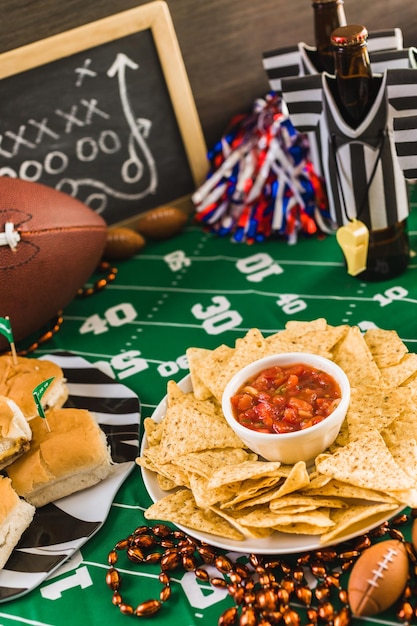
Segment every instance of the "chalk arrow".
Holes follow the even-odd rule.
[[[107,75],[111,78],[117,77],[121,104],[125,117],[131,132],[132,136],[144,155],[150,171],[150,181],[146,193],[152,193],[156,191],[157,185],[157,177],[156,164],[150,150],[139,129],[132,111],[127,93],[126,76],[126,67],[137,70],[139,65],[133,61],[123,53],[118,53],[114,62],[107,72]],[[140,162],[136,154],[126,163]]]
[[[139,68],[139,65],[128,57],[123,53],[118,53],[114,62],[107,72],[108,77],[113,77],[117,74],[122,71],[127,67],[135,70]]]

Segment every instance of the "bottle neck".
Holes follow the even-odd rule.
[[[372,77],[372,72],[367,45],[365,41],[364,43],[341,47],[332,47],[334,60],[335,72],[336,77],[341,77],[346,78],[356,76],[364,76],[370,78]]]
[[[372,79],[372,73],[366,41],[364,43],[341,47],[334,48],[334,61],[336,82],[337,98],[341,112],[347,122],[352,126],[357,126],[364,118],[368,112],[372,104],[374,97],[374,87]]]
[[[325,71],[334,74],[334,69],[333,48],[330,41],[331,34],[336,28],[347,25],[343,0],[335,0],[328,2],[313,2],[315,43],[317,54],[317,59],[316,63],[318,72]]]

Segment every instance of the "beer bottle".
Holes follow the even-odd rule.
[[[330,40],[334,50],[335,77],[332,92],[341,115],[351,127],[356,128],[366,117],[374,101],[382,79],[378,77],[373,77],[367,47],[368,30],[362,25],[347,25],[336,29],[332,32]],[[389,212],[381,207],[387,214],[387,227],[373,231],[369,223],[365,225],[369,230],[369,238],[365,269],[354,276],[366,281],[377,281],[390,279],[402,273],[407,267],[409,259],[409,249],[406,220],[393,222],[388,219]],[[378,161],[382,154],[383,144],[386,133],[384,127],[381,131],[381,142],[378,148],[378,155],[368,182],[368,192],[375,175]],[[358,224],[364,225],[360,222],[363,206],[357,205]],[[365,196],[363,203],[368,200]]]
[[[330,39],[332,32],[339,27],[347,24],[344,9],[344,0],[321,0],[317,1],[313,0],[312,5],[314,12],[314,28],[316,52],[314,63],[318,72],[326,71],[332,75],[334,72],[334,63],[333,50]]]
[[[330,39],[333,50],[336,81],[336,96],[341,114],[350,126],[355,127],[365,118],[374,99],[374,92],[379,85],[379,80],[373,80],[367,45],[368,32],[366,28],[361,25],[348,25],[334,30]]]

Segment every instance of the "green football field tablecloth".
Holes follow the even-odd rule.
[[[332,325],[344,324],[358,325],[362,331],[372,326],[396,330],[411,352],[417,351],[417,260],[412,256],[408,270],[398,278],[382,283],[365,283],[347,275],[341,252],[333,236],[300,240],[294,246],[274,239],[258,245],[235,244],[206,232],[197,225],[191,223],[180,235],[165,241],[148,243],[142,253],[131,259],[118,263],[117,279],[92,297],[75,299],[64,312],[64,322],[60,331],[33,355],[38,357],[66,351],[79,356],[137,394],[141,404],[141,419],[150,416],[165,394],[168,380],[180,380],[189,373],[185,351],[190,345],[212,349],[223,343],[231,346],[250,329],[256,327],[266,336],[283,329],[288,320],[313,320],[322,316]],[[143,511],[152,503],[142,481],[140,470],[136,465],[117,493],[103,527],[64,565],[34,590],[17,599],[0,604],[0,626],[26,625],[77,626],[81,624],[122,626],[138,618],[122,615],[111,602],[111,593],[105,584],[108,553],[116,542],[144,523]],[[166,626],[174,621],[184,626],[217,624],[218,616],[232,604],[225,591],[197,581],[193,572],[172,572],[173,595],[157,615],[141,621]],[[158,566],[140,566],[124,562],[119,564],[124,577],[127,600],[135,606],[142,601],[159,595]],[[417,219],[415,203],[409,224],[410,247],[417,252]],[[399,623],[394,614],[387,612],[374,619],[379,624]]]

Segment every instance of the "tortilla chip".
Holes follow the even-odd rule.
[[[285,325],[285,329],[291,333],[296,336],[302,336],[310,332],[325,331],[328,327],[327,320],[324,318],[316,318],[315,320],[309,321],[305,321],[291,320],[287,321]]]
[[[202,368],[205,360],[211,352],[210,350],[201,348],[191,347],[186,350],[186,354],[188,362],[192,386],[195,397],[200,400],[205,400],[211,397],[211,392],[210,390],[203,381],[200,376],[200,371]]]
[[[191,492],[187,489],[181,489],[166,496],[149,507],[144,514],[145,518],[149,520],[155,520],[168,521],[207,533],[235,540],[244,540],[244,535],[222,517],[218,515],[209,509],[202,509],[197,506]]]
[[[170,462],[162,465],[158,466],[158,473],[170,480],[177,486],[189,486],[189,477],[188,472],[185,471],[175,463]]]
[[[260,505],[269,502],[273,499],[278,498],[297,491],[297,490],[307,486],[310,482],[310,477],[304,462],[299,462],[292,466],[282,466],[279,471],[282,473],[282,478],[277,485],[259,492],[257,494],[253,495],[251,499],[245,498],[244,506],[251,506]],[[240,508],[238,502],[234,500],[233,504],[236,508]]]
[[[333,452],[339,447],[346,445],[352,437],[349,431],[349,425],[346,417],[342,424],[338,434],[334,442],[329,447],[329,451]]]
[[[211,351],[200,364],[198,374],[202,384],[209,389],[212,396],[217,398],[221,396],[221,392],[222,380],[226,374],[228,369],[229,363],[234,352],[234,348],[222,344],[214,350]]]
[[[356,528],[360,530],[359,524],[365,520],[372,526],[372,517],[379,516],[382,512],[386,512],[388,518],[390,513],[398,507],[394,504],[383,503],[381,504],[368,504],[362,505],[352,506],[344,510],[338,510],[336,509],[331,512],[331,517],[334,523],[334,527],[321,535],[320,540],[322,544],[328,543],[334,541],[337,537],[350,532],[355,532]]]
[[[163,427],[159,455],[160,463],[174,461],[181,456],[193,452],[210,448],[227,448],[232,447],[241,448],[245,447],[243,443],[228,425],[220,409],[216,412],[212,405],[196,399],[192,393],[183,393],[176,384],[171,380],[169,386],[176,389],[174,402],[168,408],[163,421]]]
[[[227,356],[226,362],[210,364],[216,368],[211,371],[211,376],[208,380],[207,369],[210,365],[207,359],[205,371],[200,373],[202,380],[210,389],[214,397],[220,402],[225,388],[230,379],[241,369],[250,363],[268,354],[265,340],[261,332],[257,329],[250,329],[245,336],[236,340],[235,347]]]
[[[376,363],[373,359],[372,354],[363,337],[358,327],[354,326],[349,328],[348,332],[343,339],[338,345],[334,352],[333,359],[345,372],[349,379],[351,386],[358,387],[365,385],[378,386],[382,380],[382,375]]]
[[[320,488],[332,481],[332,478],[319,473],[314,471],[309,474],[310,481],[308,485],[303,489],[302,487],[301,491]]]
[[[144,450],[143,456],[136,458],[136,463],[140,466],[155,472],[160,475],[173,482],[174,486],[189,486],[189,478],[188,473],[182,468],[172,462],[164,463],[159,463],[159,446],[155,446]]]
[[[300,461],[294,464],[294,466],[290,467],[290,470],[285,481],[282,485],[278,490],[275,497],[281,497],[287,494],[292,493],[303,487],[307,486],[310,482],[310,477],[305,462]]]
[[[157,478],[158,486],[164,491],[171,491],[177,487],[178,486],[175,482],[168,478],[158,473],[156,477]]]
[[[398,387],[406,383],[409,378],[416,374],[417,370],[417,354],[413,353],[407,353],[399,363],[388,367],[381,368],[383,378],[387,385],[391,387]]]
[[[377,430],[364,431],[360,439],[353,440],[343,448],[338,449],[333,455],[322,454],[316,458],[316,467],[319,472],[341,481],[358,486],[385,492],[413,488],[414,482],[401,468],[394,460],[381,435]]]
[[[408,349],[401,339],[396,331],[392,330],[386,330],[377,328],[373,328],[366,331],[364,335],[364,339],[371,352],[372,356],[379,368],[388,367],[399,364],[408,351]]]
[[[390,424],[387,428],[398,423],[404,424],[408,432],[407,436],[413,438],[417,440],[417,408],[416,399],[410,394],[406,387],[400,388],[402,392],[404,390],[405,394],[402,399],[402,409],[396,420]],[[405,435],[406,430],[404,430]]]
[[[269,506],[272,511],[279,511],[288,513],[291,508],[294,512],[312,510],[323,507],[332,508],[345,508],[349,505],[340,498],[314,495],[296,495],[292,494],[278,498],[270,500]]]
[[[261,499],[263,495],[270,492],[271,488],[282,481],[282,477],[276,476],[266,476],[266,477],[254,479],[248,479],[239,483],[231,483],[231,485],[236,485],[237,489],[237,494],[231,499],[224,501],[221,505],[222,508],[239,508],[239,506],[237,505],[246,506],[254,500]]]
[[[392,497],[396,499],[398,504],[406,506],[412,508],[417,508],[417,489],[413,489],[403,490],[399,490],[391,492]]]
[[[268,527],[260,528],[241,525],[237,518],[237,514],[232,510],[227,512],[224,510],[217,507],[209,507],[212,511],[221,516],[226,520],[247,538],[252,539],[261,539],[269,536],[273,533],[273,529]]]
[[[282,514],[276,511],[271,511],[267,506],[255,508],[248,513],[243,514],[237,518],[240,523],[245,526],[267,528],[278,525],[283,526],[295,523],[306,523],[326,529],[334,525],[334,521],[330,519],[328,509],[318,510],[292,515]]]
[[[156,445],[143,449],[143,454],[137,459],[137,463],[142,466],[142,460],[146,460],[147,463],[151,463],[154,467],[158,467],[160,463],[159,462],[160,444],[156,444]]]
[[[148,416],[143,422],[144,426],[144,431],[146,438],[148,446],[153,446],[159,444],[161,439],[162,431],[162,427],[161,423],[158,423]]]
[[[203,508],[207,508],[217,504],[220,504],[234,498],[239,491],[240,483],[233,483],[229,485],[225,485],[218,487],[208,487],[208,479],[196,473],[189,473],[190,488],[198,505]]]
[[[210,487],[218,487],[223,485],[246,480],[267,477],[273,477],[278,479],[283,476],[279,471],[281,467],[281,462],[255,461],[244,461],[244,462],[232,465],[228,465],[215,470],[211,476],[208,483]]]
[[[390,426],[382,431],[382,436],[386,445],[396,462],[403,470],[407,474],[416,481],[417,479],[417,440],[410,434],[409,424],[397,419],[395,422],[390,424]]]
[[[295,351],[300,352],[311,352],[325,357],[326,358],[331,358],[331,349],[344,337],[348,330],[349,326],[341,326],[335,327],[329,326],[323,318],[320,318],[311,322],[303,322],[291,321],[286,324],[285,330],[270,336],[266,340],[271,353],[278,353]]]
[[[394,504],[398,501],[393,497],[383,492],[382,492],[357,486],[331,479],[327,483],[316,487],[308,488],[300,492],[301,494],[310,495],[321,498],[324,497],[333,497],[343,499],[348,502],[351,500],[365,500],[369,502],[385,502]],[[313,485],[313,480],[310,484]]]
[[[144,454],[143,456],[137,457],[135,460],[136,464],[144,468],[154,472],[157,472],[157,464],[156,466],[152,459],[148,459]]]
[[[294,523],[282,525],[276,525],[272,528],[276,531],[283,533],[290,534],[313,535],[323,535],[323,527],[310,524],[306,523],[294,522]]]
[[[209,478],[217,469],[251,460],[256,460],[257,456],[241,448],[218,448],[216,449],[208,449],[190,453],[182,456],[177,459],[177,464],[187,471],[196,473],[207,478]]]
[[[362,387],[351,388],[351,398],[350,403],[346,417],[346,422],[348,425],[349,436],[351,439],[362,433],[365,429],[370,430],[375,429],[381,431],[400,416],[403,410],[405,403],[408,403],[408,391],[405,389],[389,389],[382,387],[370,387],[366,386]]]

